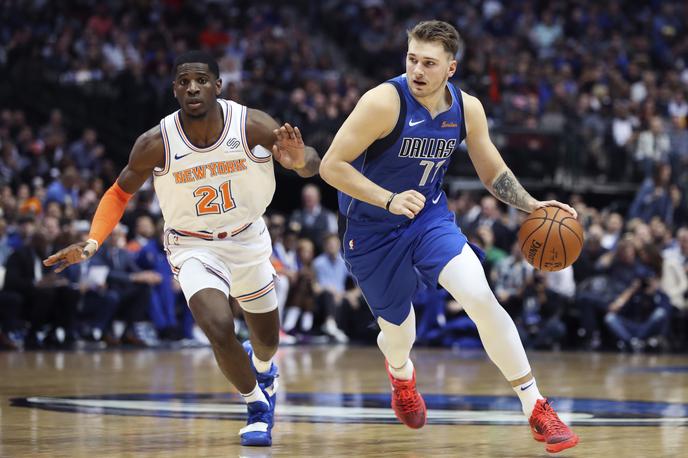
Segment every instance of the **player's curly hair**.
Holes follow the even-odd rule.
[[[453,56],[456,56],[461,46],[461,38],[457,30],[450,24],[446,22],[437,20],[423,21],[414,26],[411,30],[407,30],[407,35],[409,43],[413,39],[420,41],[438,42],[442,44],[445,50]]]

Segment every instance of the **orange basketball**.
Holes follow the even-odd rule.
[[[558,207],[547,207],[534,210],[523,222],[518,233],[518,242],[522,253],[526,260],[537,269],[547,271],[556,271],[561,270],[575,262],[581,252],[584,238],[582,227],[572,214]]]

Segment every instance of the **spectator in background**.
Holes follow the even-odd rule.
[[[492,278],[491,275],[492,271],[496,265],[509,255],[503,250],[494,245],[494,235],[492,231],[492,228],[486,225],[482,225],[477,228],[475,233],[471,240],[471,242],[475,243],[482,248],[485,255],[484,267],[486,276],[488,278]]]
[[[317,281],[313,264],[315,247],[310,239],[302,238],[298,240],[297,251],[299,267],[298,275],[289,295],[283,326],[284,330],[289,333],[297,333],[297,326],[300,320],[299,330],[301,334],[311,334],[314,326],[315,312],[327,308],[327,295],[323,295],[324,290]]]
[[[315,245],[317,252],[322,251],[322,245],[325,235],[331,233],[337,233],[337,220],[333,212],[321,206],[321,197],[319,188],[313,184],[306,184],[302,190],[302,207],[293,213],[290,220],[290,225],[296,224],[300,229],[300,236],[310,239]]]
[[[7,225],[5,219],[0,216],[0,349],[16,350],[23,345],[23,337],[21,334],[22,323],[21,319],[22,311],[22,298],[18,293],[10,291],[3,290],[4,286],[6,273],[5,266],[8,259],[12,251],[8,243],[8,238],[6,233]]]
[[[555,272],[533,271],[532,281],[528,285],[524,293],[523,318],[524,338],[526,346],[542,349],[560,348],[561,342],[566,334],[566,326],[562,320],[562,316],[567,306],[571,303],[575,293],[575,284],[573,280],[573,270],[570,266],[565,269]]]
[[[339,237],[335,234],[328,234],[324,240],[324,249],[322,254],[315,258],[313,265],[316,281],[321,286],[320,301],[324,306],[321,311],[324,316],[323,332],[331,337],[338,343],[348,343],[348,337],[339,329],[336,319],[341,313],[341,305],[345,288],[345,283],[348,276],[348,271],[345,263],[340,254],[340,244]]]
[[[637,136],[636,131],[640,124],[639,120],[631,113],[628,101],[618,100],[614,105],[614,116],[611,123],[610,136],[610,154],[608,171],[612,180],[628,180],[631,176],[632,172],[631,167],[632,149],[635,144],[635,140]]]
[[[59,232],[57,220],[46,218],[43,227],[32,235],[30,244],[22,247],[9,256],[6,267],[5,289],[13,292],[20,296],[28,315],[30,323],[29,333],[25,342],[27,348],[41,348],[45,346],[56,346],[62,348],[70,348],[77,344],[78,339],[76,326],[77,308],[80,296],[79,290],[72,287],[67,271],[57,274],[44,267],[41,261],[49,252],[50,247]]]
[[[470,222],[466,229],[467,233],[476,233],[479,227],[484,225],[489,227],[494,235],[494,245],[498,248],[505,252],[510,252],[513,243],[516,238],[515,231],[510,228],[502,222],[503,216],[496,199],[492,195],[482,197],[480,205],[481,211],[472,222]]]
[[[671,166],[664,163],[655,165],[651,180],[646,180],[638,191],[630,207],[628,217],[629,219],[638,218],[647,223],[654,217],[657,216],[670,226],[673,224],[673,203],[670,192]]]
[[[156,227],[152,218],[146,215],[138,216],[136,227],[136,240],[141,248],[133,253],[137,265],[141,270],[156,273],[160,279],[159,283],[151,283],[151,298],[148,310],[148,314],[156,330],[158,337],[164,340],[179,340],[183,338],[183,334],[179,324],[176,307],[177,301],[172,285],[173,277],[164,249],[163,240],[164,235],[162,221]],[[182,314],[190,313],[188,307],[182,308]]]
[[[525,259],[522,254],[518,242],[512,244],[510,257],[509,256],[498,263],[493,271],[493,282],[495,295],[504,308],[512,318],[519,329],[519,333],[523,333],[523,322],[522,318],[523,310],[523,303],[527,286],[532,282],[533,268]]]
[[[79,194],[78,185],[80,180],[78,171],[72,166],[65,168],[65,169],[59,178],[55,180],[48,186],[43,204],[46,205],[52,202],[56,202],[62,205],[69,205],[73,207],[78,206],[78,200]]]
[[[373,316],[361,291],[356,284],[355,280],[349,276],[345,285],[345,291],[342,303],[342,311],[340,320],[341,328],[350,341],[355,343],[372,344],[376,342],[378,331],[375,325]]]
[[[601,246],[606,250],[610,250],[614,249],[622,234],[624,221],[622,215],[616,212],[612,212],[605,220],[605,229],[600,241]]]
[[[654,168],[657,164],[668,161],[670,149],[670,141],[669,136],[666,132],[663,121],[660,117],[656,116],[650,120],[650,128],[641,132],[638,137],[635,155],[635,159],[637,167],[645,178],[652,177]]]
[[[92,128],[86,128],[83,132],[81,138],[70,145],[68,149],[68,156],[74,163],[79,172],[86,178],[92,177],[100,172],[102,166],[101,161],[105,152],[103,145],[99,144],[96,131]]]
[[[7,224],[6,219],[2,217],[0,212],[0,267],[5,266],[6,262],[13,250],[9,243],[9,238],[7,234]],[[0,289],[2,289],[1,285]]]
[[[601,317],[609,311],[610,304],[619,299],[629,285],[637,279],[642,267],[637,257],[637,252],[633,235],[628,235],[619,241],[616,252],[609,252],[598,260],[598,266],[600,274],[587,279],[578,286],[579,293],[576,298],[576,306],[580,315],[580,326],[578,335],[584,339],[588,348],[595,351],[600,348],[602,344],[600,331]]]
[[[98,300],[107,304],[108,309],[115,310],[114,318],[121,318],[125,323],[125,330],[121,342],[137,346],[155,346],[157,342],[157,337],[147,321],[149,306],[153,287],[160,284],[162,280],[159,273],[149,270],[142,270],[137,266],[133,257],[125,248],[126,244],[126,231],[123,225],[118,225],[102,247],[90,260],[90,269],[102,267],[105,274],[105,283],[107,287]],[[120,336],[112,335],[112,341],[116,342]],[[111,323],[106,323],[107,333]]]
[[[668,297],[659,288],[659,280],[649,268],[635,280],[609,305],[608,312],[605,316],[605,322],[617,339],[617,347],[622,350],[628,348],[634,351],[642,351],[648,344],[654,348],[663,347],[667,345],[669,311],[670,303]]]

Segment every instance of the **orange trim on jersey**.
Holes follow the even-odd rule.
[[[264,296],[274,289],[275,286],[274,281],[272,281],[264,287],[257,291],[243,295],[237,296],[236,299],[242,302],[247,302],[255,300],[260,298]]]
[[[253,161],[259,163],[263,163],[271,161],[271,154],[264,158],[259,158],[253,154],[249,147],[247,143],[246,128],[246,124],[248,107],[242,106],[241,119],[241,129],[242,133],[241,137],[244,149],[248,157]]]
[[[236,229],[229,234],[233,237],[244,231],[249,228],[252,224],[253,223],[249,223],[242,226],[240,228]]]
[[[159,170],[154,170],[154,176],[160,176],[165,175],[169,171],[171,159],[170,154],[170,148],[169,141],[165,125],[165,119],[163,118],[160,123],[162,140],[163,140],[164,152],[165,160],[163,168]]]
[[[213,236],[211,234],[207,234],[198,232],[179,230],[172,230],[175,232],[181,235],[185,236],[189,236],[199,238],[206,240],[213,240]]]
[[[226,106],[226,110],[224,110],[225,116],[224,128],[218,140],[213,145],[203,148],[195,147],[186,136],[180,122],[180,110],[175,113],[174,118],[176,127],[181,138],[188,148],[196,152],[208,152],[218,147],[224,140],[229,130],[231,122],[232,108],[230,104],[219,98],[218,101]]]

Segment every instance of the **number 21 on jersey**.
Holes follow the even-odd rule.
[[[198,216],[224,213],[234,209],[236,205],[231,193],[231,179],[219,185],[218,189],[208,185],[205,185],[198,188],[193,192],[194,197],[201,197],[196,205],[196,211]],[[220,203],[216,202],[219,193],[220,199]]]

